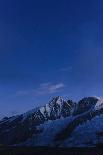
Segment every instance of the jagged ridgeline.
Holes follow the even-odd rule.
[[[53,98],[50,102],[41,107],[36,108],[23,114],[11,117],[10,118],[6,117],[1,120],[0,121],[0,145],[14,145],[35,146],[67,146],[67,147],[83,145],[86,146],[93,146],[103,142],[103,100],[99,98],[95,97],[89,97],[81,99],[78,103],[76,103],[71,100],[64,100],[63,98],[58,96],[58,97]],[[85,141],[81,140],[81,135],[84,131],[85,136],[88,132],[88,136],[87,140],[84,135],[84,140]],[[81,132],[81,134],[80,133],[78,128],[80,128]],[[75,138],[79,136],[78,140]],[[94,132],[91,134],[92,130]],[[89,120],[89,125],[88,123]]]

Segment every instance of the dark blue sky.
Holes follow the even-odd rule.
[[[40,105],[47,103],[53,96],[60,95],[77,100],[84,96],[103,96],[103,26],[103,0],[34,0],[1,0],[0,3],[0,115],[10,115],[14,113],[20,113]]]

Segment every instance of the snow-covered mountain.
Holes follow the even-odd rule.
[[[39,107],[27,112],[20,116],[24,117],[23,118],[22,120],[23,122],[28,120],[29,121],[31,122],[29,123],[33,122],[33,124],[37,125],[45,122],[45,121],[58,119],[62,117],[66,117],[72,114],[74,109],[74,103],[70,100],[66,101],[61,97],[58,96],[58,97],[53,98],[51,101],[43,106]]]
[[[95,97],[88,97],[84,98],[77,103],[75,103],[71,100],[66,101],[61,97],[57,97],[53,98],[49,103],[44,105],[44,106],[36,108],[21,115],[16,116],[9,118],[6,117],[0,121],[0,144],[6,145],[35,146],[53,146],[64,147],[89,146],[93,146],[103,142],[103,100],[99,98]],[[84,133],[84,138],[80,136]],[[80,140],[83,138],[85,140]],[[86,136],[88,137],[86,140]]]

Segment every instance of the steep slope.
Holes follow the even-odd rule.
[[[96,146],[100,144],[103,144],[103,114],[99,115],[101,116],[96,116],[90,120],[86,120],[88,121],[82,124],[78,124],[78,126],[72,130],[71,134],[69,135],[67,135],[66,139],[64,139],[56,141],[56,139],[55,139],[58,134],[67,128],[68,124],[74,121],[76,119],[72,117],[70,117],[64,118],[60,120],[60,119],[54,121],[50,121],[43,124],[39,126],[38,127],[39,130],[41,130],[41,133],[39,133],[36,135],[34,134],[32,138],[30,138],[26,141],[23,143],[19,144],[19,146],[42,146],[59,147],[83,147],[81,146],[87,147]],[[69,130],[68,131],[69,133]]]
[[[24,141],[32,136],[32,134],[36,134],[39,132],[36,126],[45,122],[45,121],[59,119],[57,118],[65,117],[69,116],[72,112],[72,107],[71,109],[72,101],[71,101],[69,106],[69,102],[64,101],[62,97],[54,97],[49,103],[44,106],[36,108],[21,115],[12,117],[10,118],[5,118],[0,121],[0,144],[10,145],[12,144],[19,143],[23,141]]]
[[[58,96],[58,97],[53,98],[49,103],[41,107],[39,107],[35,109],[24,114],[23,115],[23,120],[25,120],[29,118],[35,121],[36,124],[36,119],[38,124],[39,120],[41,124],[42,121],[53,120],[54,120],[61,117],[65,117],[69,116],[72,112],[73,106],[72,107],[73,103],[74,102],[70,101],[68,102],[63,99],[63,98]]]
[[[53,100],[48,103],[50,104],[47,104],[39,109],[43,116],[44,116],[45,120],[54,120],[62,117],[66,117],[70,115],[71,115],[72,111],[72,106],[70,105],[74,103],[71,101],[70,103],[66,101],[62,98],[60,97],[55,97],[57,98],[53,98]]]
[[[16,116],[9,118],[6,117],[0,121],[0,144],[7,145],[20,145],[33,146],[64,146],[66,143],[66,146],[72,146],[72,143],[67,145],[66,141],[70,142],[69,141],[69,140],[73,133],[78,127],[79,126],[84,124],[88,121],[93,122],[91,121],[97,117],[97,116],[101,118],[103,113],[103,100],[100,99],[95,97],[90,97],[84,98],[77,103],[75,103],[70,100],[66,101],[61,97],[55,97],[47,104],[41,107],[36,108],[21,115]],[[79,145],[76,142],[77,146]],[[87,129],[88,131],[88,126]]]
[[[86,97],[82,99],[78,102],[77,107],[74,113],[75,115],[83,113],[87,111],[92,108],[94,108],[94,107],[98,101],[102,101],[100,100],[96,97]]]
[[[100,143],[100,142],[103,143],[103,137],[101,140],[93,139],[93,135],[97,134],[102,137],[103,135],[103,108],[100,104],[100,102],[102,106],[102,100],[97,100],[95,106],[91,106],[91,108],[85,112],[78,115],[72,115],[66,118],[59,119],[54,121],[49,121],[39,126],[38,125],[38,130],[42,131],[36,135],[34,134],[32,138],[28,138],[30,139],[25,142],[18,145],[22,146],[20,145],[31,146],[54,146],[63,147],[67,147],[90,146],[94,146]],[[93,130],[93,132],[90,137],[88,137],[90,134],[88,136],[86,134],[85,137],[87,136],[88,141],[84,138],[84,140],[80,141],[82,137],[83,140],[83,137],[84,136],[80,137],[76,140],[75,139],[80,135],[80,131],[81,132],[85,134],[86,129],[88,134],[88,132],[91,132],[92,132],[92,130],[89,130],[89,128],[90,126],[91,129],[96,126],[97,125],[99,126],[97,127],[99,132],[96,132],[96,128],[95,130]],[[89,126],[87,124],[86,126],[84,131],[84,127],[82,130],[83,131],[75,130],[78,129],[81,125],[81,128],[86,124],[89,122]],[[85,100],[90,101],[89,105],[91,102],[91,98],[89,98]],[[98,110],[94,108],[99,106],[100,108]],[[92,142],[88,140],[92,138]],[[85,103],[86,102],[82,103],[85,104]],[[96,141],[96,143],[93,142]],[[76,134],[76,138],[75,136]],[[87,103],[88,105],[88,102]]]
[[[85,123],[81,125],[80,125],[72,132],[71,136],[64,141],[62,142],[60,146],[63,147],[84,147],[89,146],[87,147],[100,146],[98,145],[103,144],[103,113],[102,115],[94,117],[93,119],[89,121],[89,120]]]
[[[35,134],[31,137],[33,138],[30,138],[26,141],[22,143],[18,144],[18,146],[53,146],[51,145],[55,144],[55,136],[60,132],[66,128],[69,122],[70,122],[74,119],[73,118],[71,115],[70,117],[58,119],[53,121],[48,121],[43,124],[42,124],[38,126],[38,130],[42,131],[36,135]]]

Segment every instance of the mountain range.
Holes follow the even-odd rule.
[[[31,146],[35,147],[40,146],[61,147],[94,147],[99,145],[103,145],[103,100],[97,97],[86,97],[82,99],[78,102],[77,103],[72,101],[73,100],[64,100],[62,97],[58,96],[56,97],[55,97],[48,103],[43,106],[35,108],[23,114],[15,116],[10,117],[6,117],[0,120],[0,145],[3,146]]]

